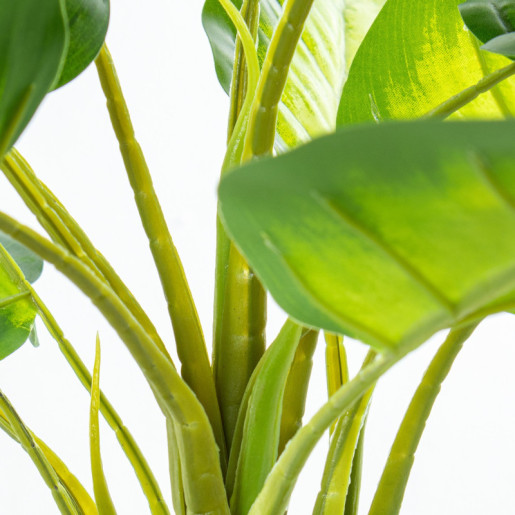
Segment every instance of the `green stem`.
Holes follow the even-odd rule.
[[[220,452],[222,466],[225,470],[227,458],[223,430],[213,376],[201,326],[181,261],[174,245],[152,183],[151,177],[141,148],[135,138],[134,130],[112,60],[105,44],[95,62],[114,130],[120,145],[121,152],[130,183],[134,192],[136,202],[143,226],[147,235],[154,260],[160,277],[175,335],[177,351],[182,364],[182,376],[195,393],[204,407],[211,423]]]
[[[444,102],[425,114],[422,118],[429,118],[444,119],[446,118],[467,104],[471,102],[480,95],[487,92],[499,83],[515,74],[515,62],[484,77],[476,84],[462,91]]]
[[[349,375],[346,351],[343,342],[343,336],[325,332],[326,350],[325,354],[326,364],[326,375],[328,395],[329,399],[343,384],[348,383]],[[331,426],[330,431],[330,435],[332,435],[337,423],[335,421]]]
[[[36,176],[30,166],[17,150],[13,148],[3,162],[2,167],[7,178],[16,189],[22,199],[37,218],[54,242],[67,248],[72,251],[65,241],[72,237],[80,249],[75,245],[71,246],[78,251],[74,254],[90,266],[91,270],[106,281],[143,326],[164,354],[169,355],[153,324],[127,287],[104,257],[94,246],[82,229],[55,196]],[[29,190],[33,192],[29,195]]]
[[[407,353],[408,349],[399,350],[378,356],[375,361],[363,370],[353,379],[340,388],[318,411],[307,424],[302,427],[290,441],[268,476],[263,488],[249,512],[249,515],[276,515],[285,511],[296,480],[303,466],[316,444],[323,434],[340,415],[347,410],[390,368]]]
[[[363,429],[374,387],[372,385],[353,407],[339,418],[334,432],[332,436],[321,485],[321,489],[318,495],[313,515],[341,515],[345,510],[358,443]],[[374,351],[369,351],[364,361],[363,368],[373,361],[376,355]]]
[[[187,513],[184,496],[184,490],[182,478],[182,473],[178,445],[176,430],[172,421],[168,419],[166,424],[167,434],[168,454],[172,496],[174,510],[176,515],[185,515]]]
[[[256,365],[265,351],[266,305],[266,293],[246,261],[230,241],[219,218],[217,216],[217,236],[214,315],[213,369],[228,450],[231,446],[241,402],[249,380]],[[244,19],[229,0],[222,0],[221,3],[237,28],[240,39],[237,46],[241,43],[245,56],[244,60],[241,50],[236,56],[231,94],[231,109],[229,127],[230,137],[221,175],[240,164],[248,117],[259,75],[259,66],[253,38]],[[253,33],[256,33],[258,17],[258,3],[254,0],[248,0],[244,3],[243,10]]]
[[[0,212],[0,229],[13,237],[47,261],[53,264],[89,297],[116,331],[140,367],[152,389],[165,416],[170,417],[176,422],[181,460],[184,465],[184,478],[186,498],[188,509],[195,513],[228,513],[228,507],[223,484],[219,453],[209,421],[203,408],[193,392],[181,378],[169,360],[159,349],[127,308],[107,285],[98,279],[81,261],[6,215]]]
[[[158,515],[168,515],[169,511],[159,487],[151,470],[130,432],[124,425],[120,417],[103,393],[100,391],[100,410],[105,419],[114,432],[122,448],[134,470],[149,504],[152,513]],[[92,379],[88,369],[82,361],[72,345],[65,337],[62,329],[34,289],[24,278],[22,272],[8,254],[0,249],[10,267],[23,283],[47,329],[58,345],[59,349],[78,378],[87,391],[91,392]]]
[[[369,515],[393,515],[399,512],[409,476],[414,460],[414,456],[422,435],[425,425],[437,396],[440,391],[442,383],[448,374],[453,363],[464,343],[476,328],[476,323],[464,327],[451,330],[447,338],[435,355],[412,399],[397,434],[370,508]]]
[[[17,439],[32,460],[46,484],[49,487],[60,512],[67,515],[80,515],[71,496],[61,483],[57,474],[42,451],[34,440],[30,431],[24,424],[5,395],[0,390],[0,409],[3,413]]]
[[[307,394],[313,362],[313,355],[316,349],[319,331],[306,329],[300,340],[289,372],[284,395],[281,422],[279,450],[280,455],[289,441],[302,426],[302,419],[304,415]]]
[[[0,309],[1,309],[19,301],[31,295],[30,294],[29,292],[22,292],[17,294],[4,298],[0,300]]]
[[[273,150],[276,128],[278,108],[287,79],[289,68],[292,60],[306,20],[314,0],[288,0],[272,37],[265,59],[251,110],[244,146],[243,161],[271,154]]]

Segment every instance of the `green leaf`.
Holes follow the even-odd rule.
[[[109,23],[110,7],[109,0],[65,0],[70,38],[68,50],[60,76],[54,90],[69,82],[85,70],[93,61],[99,52],[104,42]]]
[[[343,91],[338,113],[337,125],[391,119],[413,119],[421,116],[464,89],[475,84],[486,75],[510,63],[505,57],[480,51],[477,39],[465,28],[458,7],[459,0],[427,0],[419,3],[408,0],[388,0],[373,24],[357,53],[352,65]],[[515,115],[515,79],[510,78],[459,110],[453,117],[496,118]]]
[[[21,244],[0,230],[0,243],[13,259],[20,268],[25,278],[28,282],[33,283],[40,277],[43,269],[43,261],[38,256]]]
[[[12,259],[0,243],[0,359],[4,358],[19,348],[28,338],[33,328],[36,315],[36,309],[31,299],[30,293],[25,284],[20,271]]]
[[[334,130],[336,112],[346,72],[360,42],[385,0],[353,0],[346,2],[342,0],[315,0],[290,69],[290,73],[279,108],[277,127],[276,147],[280,150],[293,147],[314,137]],[[217,0],[206,0],[202,16],[203,24],[211,45],[218,79],[225,91],[229,92],[233,67],[236,31]],[[275,27],[282,11],[283,0],[260,0],[260,19],[258,35],[258,56],[262,65]],[[232,0],[239,9],[243,3],[239,0]]]
[[[349,128],[319,139],[278,158],[259,160],[229,174],[222,180],[220,188],[221,214],[228,231],[274,298],[293,318],[307,325],[353,336],[380,350],[418,345],[435,332],[465,319],[506,309],[515,294],[515,181],[512,174],[515,163],[515,122],[427,122],[393,123]]]
[[[515,2],[508,0],[469,0],[459,5],[459,11],[468,28],[478,39],[484,43],[499,36],[515,31]]]
[[[243,436],[239,458],[231,500],[231,513],[235,515],[246,515],[262,487],[266,478],[277,458],[279,443],[283,398],[288,375],[299,341],[303,329],[292,321],[288,320],[277,337],[263,356],[261,364],[257,370],[245,417]]]
[[[68,39],[67,28],[65,24],[64,1],[58,0],[0,0],[0,158],[12,146],[29,121],[41,101],[53,84],[61,68],[62,58],[66,50]]]

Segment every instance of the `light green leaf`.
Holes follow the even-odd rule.
[[[346,2],[342,0],[315,0],[290,69],[290,73],[279,108],[277,127],[276,148],[280,150],[293,147],[318,135],[334,130],[336,112],[346,72],[358,45],[385,0],[353,0]],[[205,0],[202,20],[212,48],[218,78],[225,91],[229,91],[233,67],[236,30],[220,6],[218,0]],[[262,65],[275,27],[282,11],[283,0],[261,0],[260,5],[260,21],[258,35],[258,56]],[[240,9],[242,1],[234,0],[234,4]]]
[[[283,397],[290,367],[293,360],[302,331],[302,327],[291,321],[287,321],[278,336],[264,355],[259,366],[256,371],[245,417],[243,436],[231,499],[231,513],[235,515],[246,515],[262,487],[266,478],[277,458],[279,444]]]
[[[16,264],[0,244],[0,359],[4,358],[19,348],[28,338],[34,325],[34,321],[36,316],[36,309],[32,301],[29,291],[23,282],[23,277]]]
[[[465,26],[458,9],[459,0],[427,0],[419,3],[408,0],[388,0],[373,24],[357,53],[352,65],[343,92],[339,108],[337,123],[342,124],[393,119],[412,119],[423,115],[457,93],[476,83],[484,76],[507,65],[510,61],[504,57],[479,50],[479,42]],[[452,117],[495,118],[515,115],[515,80],[511,77],[458,111]]]
[[[0,230],[0,243],[13,259],[20,268],[26,280],[30,283],[34,283],[41,275],[43,268],[43,263],[42,259],[24,246]]]
[[[65,23],[64,0],[0,0],[0,158],[12,146],[29,121],[38,106],[58,76],[68,41],[67,27]]]
[[[349,128],[319,139],[278,158],[257,161],[227,175],[220,185],[221,215],[229,232],[257,274],[282,308],[301,323],[358,338],[379,350],[418,345],[435,332],[465,319],[506,309],[515,292],[515,185],[513,170],[515,163],[515,122],[428,122],[394,123]]]
[[[109,23],[110,7],[109,0],[65,0],[70,38],[68,50],[60,76],[54,89],[58,88],[75,78],[91,64],[99,52],[104,42]]]

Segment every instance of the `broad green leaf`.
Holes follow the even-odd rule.
[[[54,89],[58,88],[75,78],[91,64],[99,52],[104,42],[108,27],[110,10],[109,0],[65,0],[70,38],[69,45],[63,67],[58,81]]]
[[[515,121],[458,123],[420,122],[382,124],[343,129],[277,158],[256,161],[229,174],[222,180],[220,188],[221,216],[229,232],[257,274],[282,308],[295,319],[307,325],[353,336],[380,350],[418,345],[438,330],[477,315],[477,310],[500,311],[515,293],[515,182],[512,171],[515,164]]]
[[[264,355],[259,366],[256,371],[245,417],[243,435],[234,485],[231,498],[231,513],[235,515],[246,515],[262,487],[266,478],[277,458],[279,445],[283,398],[288,375],[302,331],[302,327],[291,321],[287,321],[278,336]]]
[[[13,259],[20,268],[25,278],[28,282],[33,283],[40,277],[43,269],[43,261],[35,254],[27,248],[0,230],[0,243]]]
[[[19,348],[28,338],[33,328],[36,315],[36,308],[33,303],[29,291],[25,285],[21,273],[12,259],[0,243],[0,359],[4,358]]]
[[[68,34],[65,22],[64,0],[0,0],[0,158],[12,146],[27,124],[45,95],[54,83],[59,73],[68,42]]]
[[[280,150],[293,147],[318,135],[334,130],[336,112],[346,72],[358,45],[385,0],[353,0],[346,2],[342,0],[315,0],[292,64],[279,111],[277,126],[276,148]],[[233,67],[236,31],[217,0],[206,0],[201,18],[212,48],[217,76],[225,92],[229,91]],[[258,56],[262,64],[275,27],[282,11],[283,0],[261,0],[260,5],[260,21],[258,35]],[[233,0],[236,6],[241,8],[242,0]]]
[[[486,75],[509,64],[507,58],[479,50],[479,42],[465,26],[458,9],[459,0],[426,0],[420,3],[409,0],[388,0],[367,34],[353,61],[342,95],[337,120],[337,125],[369,121],[378,121],[390,119],[413,119],[421,116],[464,89],[475,84]],[[452,117],[495,118],[515,115],[515,80],[511,77],[458,111]]]

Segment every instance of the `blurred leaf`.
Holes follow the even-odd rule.
[[[29,340],[34,347],[38,347],[41,345],[40,344],[36,328],[36,325],[34,324],[29,334]]]
[[[28,338],[32,330],[37,312],[31,298],[30,293],[25,284],[21,272],[9,255],[0,244],[0,359],[4,358],[19,348]]]
[[[317,136],[334,130],[336,112],[347,69],[362,38],[385,0],[315,0],[290,69],[289,77],[280,103],[277,127],[276,149],[283,150],[294,147]],[[229,92],[234,60],[236,31],[217,0],[206,0],[202,16],[203,24],[212,48],[217,76],[225,91]],[[258,35],[258,56],[262,65],[275,27],[282,11],[283,0],[260,0],[260,19]],[[242,0],[232,0],[237,7],[241,8]]]
[[[25,278],[28,282],[33,283],[40,277],[43,269],[43,263],[42,259],[27,248],[6,234],[0,231],[0,243],[13,259],[20,268]]]
[[[99,52],[104,42],[109,23],[110,7],[109,0],[65,0],[70,38],[69,45],[60,77],[54,89],[58,88],[75,78],[91,64]]]
[[[458,6],[460,13],[468,28],[478,39],[484,43],[498,36],[515,31],[515,2],[507,0],[468,0]]]
[[[314,141],[283,156],[253,162],[227,175],[220,185],[221,215],[228,231],[274,298],[293,318],[307,325],[358,338],[379,350],[418,345],[435,332],[465,319],[501,310],[515,295],[515,149],[515,121],[454,123],[428,122],[394,123],[349,128]]]
[[[392,119],[410,119],[419,117],[466,88],[475,84],[486,75],[510,63],[505,57],[480,51],[477,39],[465,28],[458,8],[459,0],[427,0],[423,2],[414,2],[410,0],[388,0],[367,34],[353,61],[340,103],[337,121],[337,125],[370,121],[378,121]],[[495,118],[515,115],[515,79],[511,78],[501,83],[458,111],[452,117]]]
[[[68,41],[68,35],[63,16],[64,0],[0,0],[0,159],[15,142],[31,118],[41,101],[53,84],[61,68],[62,60]]]

